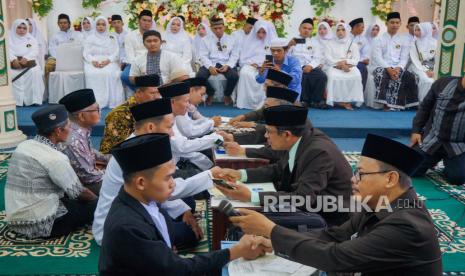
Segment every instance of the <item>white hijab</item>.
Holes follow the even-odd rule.
[[[266,54],[270,52],[271,41],[278,37],[275,28],[273,24],[269,22],[261,20],[258,20],[255,24],[250,34],[246,37],[240,52],[240,58],[239,63],[243,65],[246,64],[252,64],[254,63],[259,64],[263,63]],[[257,34],[260,29],[265,30],[266,34],[265,38],[262,40],[257,38]]]
[[[330,26],[327,22],[323,21],[324,22],[320,22],[317,27],[317,36],[316,36],[318,41],[323,44],[333,39],[334,37]],[[324,26],[327,30],[328,31],[326,35],[325,36],[321,36],[318,31],[320,27],[320,26]]]
[[[108,20],[103,16],[98,16],[95,20],[95,29],[94,33],[89,36],[87,40],[87,42],[93,45],[93,46],[108,47],[113,47],[115,42],[116,42],[116,37],[112,38],[110,36],[109,28],[110,28]],[[105,22],[106,27],[105,31],[101,33],[97,31],[96,26],[98,21],[99,21],[102,20]]]
[[[165,30],[164,39],[167,43],[171,43],[175,45],[180,46],[184,43],[190,43],[190,38],[186,32],[184,28],[184,24],[183,20],[179,17],[173,17],[169,21]],[[180,29],[177,33],[173,33],[171,30],[171,26],[174,20],[176,20],[180,21]]]
[[[91,17],[84,17],[82,21],[81,22],[81,31],[84,38],[86,38],[94,33],[95,29],[95,24]],[[84,30],[83,26],[83,22],[86,18],[90,23],[91,27],[89,31]]]
[[[40,44],[46,45],[46,42],[42,34],[38,29],[36,22],[31,18],[27,18],[26,21],[30,23],[32,26],[32,30],[30,34],[38,41],[36,42],[42,43]],[[28,31],[30,31],[29,29]]]
[[[351,31],[351,27],[348,24],[341,22],[336,25],[336,30],[334,31],[337,32],[337,29],[342,26],[345,30],[345,35],[343,38],[339,38],[336,33],[334,35],[334,39],[337,43],[341,44],[345,44],[348,40],[349,42],[350,37],[349,35]]]
[[[439,26],[434,22],[430,22],[430,24],[435,26],[437,31],[436,34],[432,35],[433,38],[437,40],[439,39],[440,31]]]
[[[430,22],[422,22],[424,23],[416,24],[414,28],[419,28],[421,32],[420,38],[416,37],[416,44],[420,51],[430,51],[432,47],[434,50],[436,47],[437,40],[433,38],[433,33],[432,35],[433,30],[432,25]]]
[[[16,19],[13,23],[9,33],[8,39],[9,47],[9,52],[10,56],[15,56],[17,57],[21,56],[25,56],[29,53],[31,46],[37,46],[37,42],[35,38],[29,33],[29,29],[28,22],[23,19]],[[18,35],[16,32],[17,27],[23,23],[26,27],[26,34],[22,36]]]
[[[376,37],[372,37],[372,35],[371,34],[374,27],[377,26],[379,30],[377,37],[381,36],[380,35],[382,30],[380,24],[376,23],[371,23],[373,24],[370,24],[365,32],[365,37],[368,42],[371,43]]]

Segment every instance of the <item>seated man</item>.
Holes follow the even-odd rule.
[[[242,170],[223,169],[222,178],[231,181],[237,181],[253,183],[274,182],[277,193],[250,191],[245,184],[233,184],[236,189],[230,190],[219,186],[215,186],[228,197],[235,199],[263,204],[263,196],[268,195],[304,196],[309,201],[305,203],[315,207],[317,203],[317,196],[329,195],[342,197],[344,206],[349,206],[351,190],[350,180],[352,176],[351,168],[344,156],[333,142],[328,137],[317,130],[306,126],[307,118],[307,108],[288,105],[284,106],[276,106],[265,109],[264,113],[266,124],[266,137],[273,150],[287,150],[286,156],[277,163],[258,168]],[[339,213],[335,212],[327,213],[318,212],[329,225],[339,225],[346,221],[349,217],[348,213]]]
[[[129,87],[134,90],[136,89],[131,81],[129,77],[131,69],[131,64],[133,64],[138,56],[146,55],[147,50],[143,42],[143,34],[151,29],[153,21],[153,13],[149,10],[142,10],[138,15],[138,28],[129,32],[124,39],[124,50],[126,57],[127,67],[126,65],[121,75],[121,79],[124,85]]]
[[[300,100],[304,106],[309,106],[319,108],[326,108],[326,104],[324,96],[327,82],[327,76],[322,70],[324,62],[323,53],[324,49],[320,49],[319,43],[316,38],[312,38],[313,26],[313,21],[310,17],[302,21],[299,27],[299,36],[289,42],[289,47],[291,47],[288,54],[298,59],[302,68],[302,91]],[[298,40],[303,40],[297,43]]]
[[[408,62],[410,49],[398,32],[401,22],[399,12],[392,12],[387,15],[387,32],[383,34],[373,42],[373,46],[372,55],[374,71],[372,72],[376,89],[374,102],[384,105],[384,110],[401,110],[418,105],[418,90],[413,73],[409,72],[406,67]],[[367,91],[367,93],[373,93],[373,91]]]
[[[272,239],[259,242],[274,249],[276,255],[328,272],[328,275],[340,275],[336,272],[353,275],[443,275],[440,249],[436,230],[430,215],[423,202],[419,200],[409,177],[422,162],[422,155],[398,142],[382,137],[368,134],[362,152],[362,156],[352,179],[353,191],[358,200],[365,202],[368,207],[356,213],[343,225],[317,231],[301,233],[278,226],[259,213],[250,210],[240,209],[241,216],[234,217],[230,220],[248,234],[261,235]]]
[[[363,34],[365,25],[363,18],[357,18],[349,22],[351,29],[351,35],[350,35],[352,43],[357,44],[359,51],[360,55],[360,59],[357,65],[357,67],[361,74],[362,78],[363,91],[365,91],[366,84],[368,75],[367,66],[369,63],[370,54],[369,49],[369,44],[366,38]]]
[[[246,259],[253,259],[265,253],[263,246],[251,248],[254,237],[246,235],[235,245],[231,248],[195,256],[191,258],[181,258],[173,250],[172,235],[172,226],[164,211],[157,206],[170,197],[174,187],[172,176],[175,169],[171,153],[169,136],[165,134],[150,134],[132,138],[118,145],[112,152],[123,172],[124,185],[120,190],[111,207],[104,228],[104,235],[100,252],[99,269],[100,275],[195,275],[216,274],[230,260],[242,257]],[[156,156],[159,158],[149,158],[141,159],[140,156]]]
[[[281,71],[293,77],[288,86],[288,88],[301,94],[302,87],[301,85],[302,73],[302,69],[300,63],[298,59],[292,56],[287,54],[289,48],[287,39],[281,38],[276,38],[271,43],[271,51],[273,58],[272,63],[266,60],[260,68],[259,73],[256,77],[257,83],[264,83],[266,79],[267,73],[269,69],[273,69],[277,71]]]
[[[5,188],[5,199],[6,221],[12,230],[29,238],[42,238],[55,237],[68,234],[76,229],[92,222],[97,197],[87,188],[83,187],[70,164],[68,157],[57,150],[57,144],[66,141],[70,130],[67,110],[63,105],[52,105],[40,109],[31,114],[38,133],[33,139],[25,141],[19,144],[9,161],[9,166]]]
[[[230,120],[228,123],[236,127],[250,128],[257,127],[257,124],[254,122],[259,122],[264,120],[263,115],[263,110],[266,108],[263,106],[257,110],[253,110],[245,114],[238,115]],[[287,89],[293,78],[288,74],[278,70],[270,69],[267,72],[265,82],[265,90],[267,86],[272,86],[286,88]]]
[[[55,34],[52,37],[49,41],[49,52],[50,56],[47,60],[44,70],[45,70],[45,79],[46,85],[48,82],[48,77],[50,73],[55,71],[56,63],[57,49],[59,45],[66,43],[83,43],[83,37],[81,32],[75,31],[71,28],[71,24],[69,16],[66,14],[59,14],[58,19],[58,23],[59,31]]]
[[[189,139],[178,129],[180,128],[176,123],[173,127],[174,136],[171,137],[171,141],[175,163],[179,169],[183,169],[187,174],[178,176],[186,178],[194,175],[201,171],[211,168],[213,165],[212,161],[204,154],[201,151],[209,150],[217,145],[218,141],[223,141],[223,137],[216,133],[209,134],[199,138]],[[178,116],[184,116],[187,112],[189,104],[189,95],[190,87],[188,83],[182,82],[173,83],[159,87],[159,91],[163,98],[167,98],[171,99],[172,110],[175,117]]]
[[[443,77],[434,82],[430,90],[421,104],[413,121],[411,144],[424,155],[425,161],[416,172],[416,176],[423,176],[427,170],[435,166],[440,160],[444,160],[444,173],[446,178],[451,184],[460,185],[465,183],[465,136],[463,120],[465,116],[465,77]]]
[[[203,234],[192,214],[195,210],[195,202],[191,197],[197,194],[212,187],[213,186],[212,175],[216,175],[218,168],[214,168],[209,171],[205,171],[199,174],[185,180],[179,178],[175,178],[176,186],[169,200],[160,206],[172,217],[175,232],[173,239],[173,243],[177,246],[187,246],[195,244]],[[171,104],[169,99],[159,99],[148,102],[131,107],[131,113],[136,122],[135,125],[135,132],[128,137],[140,136],[152,133],[164,133],[173,136],[172,127],[174,123],[174,117],[172,113]],[[98,244],[101,244],[103,235],[104,223],[112,202],[117,195],[124,183],[121,168],[113,157],[109,163],[103,180],[101,193],[94,216],[94,221],[92,227],[94,238]],[[177,220],[183,220],[178,223]],[[187,203],[184,203],[181,198]]]
[[[136,57],[131,66],[129,78],[133,83],[135,77],[153,74],[160,76],[160,83],[165,84],[169,82],[170,75],[175,71],[183,68],[182,62],[174,53],[161,49],[162,42],[162,38],[160,33],[154,30],[148,30],[143,35],[143,43],[147,50],[146,54],[142,54]]]
[[[231,95],[238,81],[239,77],[238,73],[235,68],[239,57],[239,46],[233,37],[225,33],[224,19],[220,18],[213,18],[210,20],[211,28],[213,34],[204,38],[200,48],[200,59],[202,66],[197,73],[197,77],[208,79],[212,75],[223,74],[227,81],[227,84],[224,93],[224,102],[226,106],[232,104],[232,100]],[[207,92],[208,96],[206,101],[207,105],[211,105],[213,100],[214,90],[207,81]]]
[[[279,160],[285,151],[276,151],[271,149],[268,145],[262,148],[245,148],[239,145],[242,144],[259,144],[266,143],[265,133],[266,129],[264,124],[256,124],[256,131],[250,132],[246,134],[236,135],[225,135],[225,149],[228,154],[234,156],[243,156],[251,158],[262,158],[270,160],[272,162]],[[264,121],[263,110],[266,108],[281,105],[292,105],[297,99],[298,93],[286,88],[267,86],[267,97],[265,100],[264,107],[254,112],[259,120],[260,121]],[[312,127],[310,121],[306,120],[307,127]]]
[[[105,126],[104,133],[99,150],[103,153],[109,153],[112,147],[126,139],[130,134],[134,132],[134,120],[131,114],[130,109],[132,106],[157,99],[161,97],[156,87],[160,85],[159,76],[155,74],[151,75],[141,76],[135,78],[135,84],[137,88],[134,95],[130,97],[127,101],[111,110],[107,115],[105,119]]]
[[[83,89],[72,92],[60,99],[59,103],[64,105],[69,113],[69,117],[71,122],[70,127],[71,130],[70,135],[66,142],[60,144],[59,149],[70,158],[71,165],[75,171],[83,185],[91,190],[94,194],[98,195],[100,190],[103,176],[105,172],[105,168],[110,158],[110,154],[103,154],[92,147],[92,143],[90,137],[92,129],[100,120],[100,110],[92,89]]]
[[[215,128],[221,124],[221,116],[215,116],[211,118],[204,117],[197,109],[196,106],[202,102],[206,91],[207,80],[203,78],[196,77],[184,80],[190,84],[189,99],[189,105],[188,112],[183,116],[176,116],[176,123],[179,127],[181,133],[188,138],[193,138],[200,137],[207,134],[211,133]]]

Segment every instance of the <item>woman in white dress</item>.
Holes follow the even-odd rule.
[[[329,41],[324,52],[326,63],[328,81],[327,88],[327,104],[332,106],[336,103],[348,110],[353,110],[352,103],[356,103],[358,106],[362,104],[364,100],[362,81],[360,72],[356,66],[358,64],[360,57],[358,45],[351,40],[349,35],[350,31],[350,26],[340,22],[336,27],[336,36],[334,40]]]
[[[409,70],[418,76],[418,90],[419,94],[418,96],[420,103],[424,97],[425,97],[434,81],[433,77],[434,75],[434,65],[436,52],[437,40],[432,37],[432,24],[429,22],[426,22],[415,25],[414,30],[414,34],[416,38],[414,44],[410,49],[410,54],[411,64]]]
[[[381,30],[381,26],[377,23],[374,23],[369,25],[365,32],[365,37],[367,42],[366,46],[368,49],[369,55],[371,58],[371,50],[374,39],[380,35]]]
[[[109,33],[109,23],[105,17],[100,16],[96,18],[96,29],[95,33],[88,37],[85,42],[83,55],[85,63],[84,67],[86,87],[93,89],[97,102],[101,108],[108,107],[113,108],[120,104],[124,101],[124,92],[120,76],[121,71],[119,65],[119,48],[117,39]]]
[[[327,22],[323,21],[318,24],[318,29],[316,37],[319,44],[321,50],[324,51],[325,48],[328,42],[334,39],[334,36],[331,30],[331,28],[329,24]]]
[[[42,69],[43,67],[44,69],[45,61],[45,57],[48,53],[48,45],[42,34],[38,29],[36,22],[31,18],[27,18],[26,20],[28,23],[29,32],[36,40],[38,44],[39,50],[38,62]]]
[[[43,70],[38,62],[39,58],[39,48],[38,43],[34,37],[28,32],[28,22],[22,19],[18,19],[13,22],[7,42],[8,44],[8,60],[11,65],[11,79],[14,80],[18,75],[27,70],[24,74],[13,82],[12,83],[12,88],[16,103],[17,106],[30,105],[41,105],[42,103],[45,89],[43,77]]]
[[[200,59],[200,48],[202,44],[202,39],[211,33],[208,23],[199,23],[199,24],[196,29],[196,33],[194,38],[193,39],[192,47],[193,61],[194,64],[201,64]]]
[[[95,32],[95,29],[94,22],[91,17],[84,17],[82,21],[81,22],[81,31],[84,40],[88,38],[90,36]]]
[[[163,37],[164,41],[162,48],[162,50],[168,51],[178,56],[183,62],[184,69],[188,70],[189,76],[193,77],[194,75],[191,64],[192,60],[192,44],[190,38],[186,32],[185,32],[183,20],[179,17],[173,17],[168,23]]]
[[[237,86],[237,96],[236,105],[238,108],[253,109],[257,109],[261,107],[266,97],[266,93],[264,91],[264,85],[257,82],[256,77],[258,73],[258,67],[263,64],[266,55],[271,55],[270,44],[271,46],[271,41],[277,37],[274,25],[269,22],[260,20],[255,23],[250,35],[246,37],[240,52],[239,63],[240,66],[239,79]]]

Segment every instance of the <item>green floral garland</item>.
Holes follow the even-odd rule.
[[[85,8],[97,8],[103,0],[82,0],[82,6]]]
[[[392,4],[399,0],[372,0],[372,5],[371,10],[373,15],[377,16],[383,20],[384,21],[386,21],[387,17],[387,14],[391,12],[392,10]]]
[[[327,14],[331,8],[335,5],[335,0],[311,0],[310,3],[314,10],[316,14],[316,16],[327,15]]]
[[[52,9],[53,7],[53,0],[32,0],[32,7],[33,11],[41,17],[43,17],[47,15]]]

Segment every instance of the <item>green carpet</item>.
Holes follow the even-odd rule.
[[[82,229],[65,237],[49,240],[25,240],[13,232],[9,231],[4,220],[5,216],[4,207],[4,188],[8,163],[4,155],[0,155],[0,275],[93,275],[97,274],[99,247],[93,240],[90,229]],[[443,253],[443,264],[445,275],[465,275],[465,186],[453,186],[444,181],[439,171],[432,171],[424,178],[414,179],[414,186],[421,199],[425,200],[426,204],[434,220]],[[211,247],[211,214],[206,201],[199,201],[196,206],[201,218],[199,223],[206,234],[204,239],[197,248],[180,250],[180,254],[187,257],[191,255],[209,251]],[[345,154],[349,162],[353,165],[357,162],[359,155],[355,153]]]

